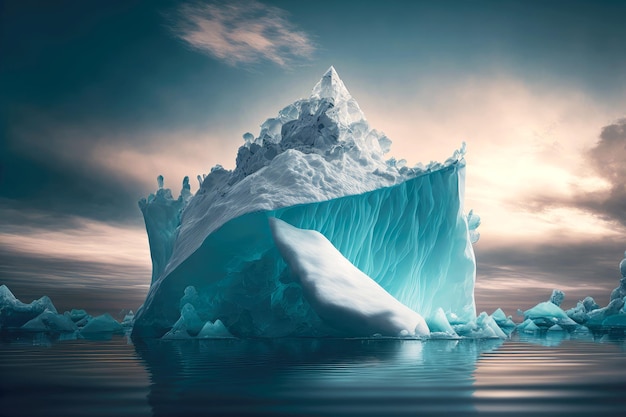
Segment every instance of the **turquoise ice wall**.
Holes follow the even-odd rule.
[[[250,213],[229,221],[209,236],[198,250],[168,275],[160,277],[153,285],[135,324],[134,332],[138,335],[157,337],[169,329],[179,316],[180,299],[186,286],[194,285],[200,295],[194,302],[197,311],[207,320],[221,319],[232,332],[240,336],[327,335],[328,331],[311,310],[274,246],[267,219],[275,216],[297,227],[317,230],[326,236],[347,259],[375,280],[400,301],[426,317],[439,307],[465,321],[475,318],[474,288],[475,261],[463,210],[465,165],[462,160],[438,170],[420,175],[401,184],[358,195],[344,197],[322,202],[292,206],[271,211]]]

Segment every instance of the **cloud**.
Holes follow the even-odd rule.
[[[258,63],[262,61],[270,61],[282,67],[288,67],[300,59],[310,59],[315,50],[313,43],[306,33],[297,29],[288,19],[287,12],[279,8],[265,5],[257,1],[213,2],[207,3],[197,2],[185,4],[179,7],[171,25],[173,33],[193,48],[223,61],[232,66]]]
[[[50,295],[56,307],[62,311],[72,308],[88,308],[90,313],[95,314],[107,311],[113,313],[125,308],[136,309],[141,303],[149,287],[150,279],[150,258],[148,240],[143,228],[100,222],[74,216],[52,216],[49,212],[30,209],[14,210],[0,205],[0,216],[7,222],[0,225],[0,283],[8,285],[17,297],[27,302],[43,295]]]
[[[566,292],[565,309],[574,306],[578,300],[590,295],[601,305],[607,305],[611,289],[618,287],[620,275],[618,267],[623,255],[624,243],[622,239],[615,237],[584,241],[564,241],[555,243],[537,242],[533,244],[519,244],[501,243],[497,245],[485,245],[480,241],[475,247],[477,262],[476,298],[479,309],[492,310],[502,306],[510,315],[518,308],[527,309],[539,302],[547,300],[553,289],[558,288]]]
[[[607,222],[622,225],[617,229],[622,229],[626,224],[626,166],[624,162],[626,158],[626,117],[601,128],[597,143],[581,154],[588,169],[576,174],[576,183],[572,188],[572,192],[565,195],[558,195],[543,193],[534,195],[526,204],[530,210],[546,210],[572,209],[581,211]]]
[[[228,168],[233,166],[240,139],[231,132],[214,128],[204,131],[196,128],[148,129],[121,131],[105,124],[54,121],[50,116],[34,113],[29,122],[14,125],[2,156],[0,175],[0,209],[10,207],[16,216],[24,209],[45,211],[52,224],[60,217],[75,215],[98,220],[142,224],[136,201],[156,189],[156,176],[162,174],[174,194],[178,194],[184,175],[191,178],[192,190],[197,187],[196,176],[209,172],[211,167],[218,163]]]
[[[610,190],[606,193],[597,195],[602,199],[595,209],[611,218],[616,219],[626,226],[626,117],[613,124],[604,127],[601,132],[599,140],[594,148],[592,148],[588,155],[589,159],[595,168],[598,174],[610,184]]]

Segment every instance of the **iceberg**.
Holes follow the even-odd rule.
[[[332,66],[315,86],[310,96],[287,106],[262,124],[258,137],[246,132],[232,172],[218,165],[207,175],[199,177],[200,189],[191,196],[187,178],[177,200],[159,177],[159,190],[139,203],[146,225],[153,264],[152,284],[144,304],[135,315],[133,336],[156,337],[181,331],[181,309],[189,302],[198,317],[190,334],[196,333],[198,323],[222,323],[231,335],[241,337],[311,336],[379,334],[428,334],[422,317],[436,317],[439,308],[459,322],[476,322],[474,295],[475,261],[472,245],[478,238],[479,216],[464,212],[465,144],[443,163],[406,167],[406,160],[384,159],[392,141],[372,127]],[[354,284],[351,293],[311,292],[307,279],[326,279],[313,266],[329,265],[337,261],[348,272],[336,289],[343,291]],[[372,293],[389,301],[384,319],[374,325],[373,312],[362,306]],[[298,242],[286,242],[280,230],[297,230],[308,243],[315,230],[317,242],[307,255],[298,249]],[[351,319],[348,326],[326,308],[347,314]],[[301,270],[303,257],[310,257],[312,269]]]
[[[55,307],[49,297],[45,296],[28,304],[22,302],[16,298],[6,285],[0,285],[0,330],[5,329],[16,329],[39,316],[46,311],[54,314],[58,313]]]
[[[74,332],[78,330],[77,325],[72,320],[68,314],[59,314],[50,310],[46,310],[39,315],[21,326],[21,330],[32,332]]]
[[[122,332],[123,328],[121,324],[114,319],[110,314],[104,312],[104,314],[93,318],[87,322],[87,323],[80,331],[82,335],[92,334],[97,333],[115,333]]]
[[[547,329],[551,333],[567,331],[571,334],[589,334],[590,330],[594,332],[601,332],[614,331],[623,332],[626,327],[626,251],[623,258],[619,265],[619,270],[622,275],[619,286],[612,291],[609,298],[609,303],[604,307],[600,307],[593,298],[589,296],[578,302],[576,306],[566,311],[562,310],[560,306],[565,297],[564,291],[554,289],[549,301],[540,303],[523,313],[525,321],[516,327],[517,332],[533,332]],[[498,313],[501,318],[505,315]]]

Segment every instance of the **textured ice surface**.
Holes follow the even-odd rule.
[[[183,186],[180,195],[177,199],[173,199],[170,189],[163,188],[164,180],[162,176],[157,177],[158,185],[158,189],[155,194],[150,194],[147,199],[143,199],[139,201],[139,206],[143,214],[149,241],[153,268],[152,275],[152,283],[162,273],[171,255],[176,237],[182,211],[191,196],[188,177],[183,178]]]
[[[274,240],[279,251],[302,289],[303,295],[317,314],[326,324],[344,334],[351,336],[370,336],[376,334],[384,336],[424,336],[429,334],[429,328],[421,316],[394,298],[377,283],[349,262],[323,235],[316,231],[299,229],[275,218],[269,218],[270,224]]]
[[[228,331],[222,322],[219,319],[212,323],[209,321],[205,323],[205,324],[196,337],[201,338],[233,338],[232,334]]]
[[[556,289],[554,289],[552,293],[549,301],[559,307],[560,307],[565,297],[564,292],[560,290]]]
[[[516,327],[519,332],[530,331],[537,331],[548,328],[551,332],[566,330],[572,334],[579,334],[588,333],[590,329],[594,331],[608,331],[618,329],[622,332],[626,327],[626,279],[624,267],[626,263],[626,258],[619,263],[619,270],[622,275],[619,286],[611,292],[609,303],[604,307],[599,306],[592,297],[586,297],[575,306],[565,312],[559,306],[566,296],[561,290],[554,290],[548,302],[544,302],[523,313],[526,320]]]
[[[353,265],[375,281],[398,301],[426,318],[440,308],[449,316],[468,323],[476,318],[474,296],[475,260],[470,240],[477,238],[478,215],[465,215],[463,208],[465,166],[464,147],[445,162],[408,168],[404,161],[384,160],[391,141],[370,126],[332,67],[314,88],[310,97],[291,104],[263,124],[259,136],[244,135],[245,143],[238,151],[236,167],[232,172],[217,166],[201,180],[200,190],[189,199],[183,195],[176,201],[164,190],[162,202],[155,196],[140,203],[149,229],[151,251],[156,248],[152,258],[158,260],[149,294],[135,321],[134,335],[159,337],[172,330],[180,315],[179,297],[189,285],[196,289],[194,308],[203,321],[220,320],[235,336],[327,335],[334,331],[323,322],[307,300],[297,279],[292,275],[272,239],[268,218],[279,218],[298,228],[319,231]],[[160,218],[152,220],[152,204]]]
[[[131,309],[123,318],[121,323],[122,327],[128,327],[126,328],[132,327],[132,326],[134,323],[135,315],[133,311]]]
[[[115,320],[110,314],[106,313],[105,314],[92,318],[81,330],[81,334],[98,333],[109,333],[120,332],[124,330],[120,323]]]
[[[441,334],[453,337],[458,336],[448,321],[444,311],[440,307],[432,314],[427,319],[427,323],[430,330],[432,334]]]
[[[185,289],[184,294],[180,301],[181,307],[180,312],[180,316],[170,331],[169,331],[161,338],[166,339],[177,339],[204,338],[228,338],[233,337],[220,320],[214,322],[203,320],[198,313],[195,306],[203,308],[196,290],[192,285]],[[201,310],[200,314],[204,313]]]
[[[7,328],[18,328],[41,314],[47,310],[56,314],[57,311],[49,297],[45,296],[28,304],[22,302],[16,298],[6,285],[0,285],[0,329]]]
[[[515,327],[515,324],[511,316],[506,316],[504,312],[500,307],[493,312],[491,316],[493,320],[497,323],[500,328],[504,328]]]
[[[59,314],[50,310],[46,310],[39,315],[21,326],[21,330],[36,332],[73,332],[79,329],[70,317],[69,313],[63,314]]]
[[[576,324],[573,320],[569,318],[565,312],[559,307],[550,301],[546,301],[538,304],[534,307],[524,312],[524,318],[533,320],[536,325],[550,327],[555,324],[558,324],[562,326],[571,326]]]

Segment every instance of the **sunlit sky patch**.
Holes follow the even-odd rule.
[[[148,245],[136,201],[156,188],[155,176],[163,173],[167,185],[177,194],[183,175],[191,176],[192,190],[197,188],[195,177],[218,163],[231,169],[244,132],[258,133],[260,124],[284,106],[306,95],[328,67],[333,64],[372,125],[393,140],[391,155],[413,163],[445,160],[464,141],[468,143],[466,205],[482,216],[481,241],[476,245],[478,268],[477,300],[480,308],[489,309],[517,301],[544,300],[552,285],[564,288],[571,304],[586,291],[602,300],[617,283],[617,265],[626,246],[626,148],[626,31],[621,18],[626,12],[624,2],[404,1],[378,2],[203,1],[183,2],[165,0],[143,3],[11,1],[3,3],[0,18],[0,85],[4,130],[0,138],[0,249],[4,260],[0,279],[27,298],[38,296],[30,282],[58,284],[58,294],[83,294],[74,291],[109,274],[116,288],[130,281],[136,290],[129,305],[142,298],[150,278]],[[56,261],[52,274],[43,259]]]

